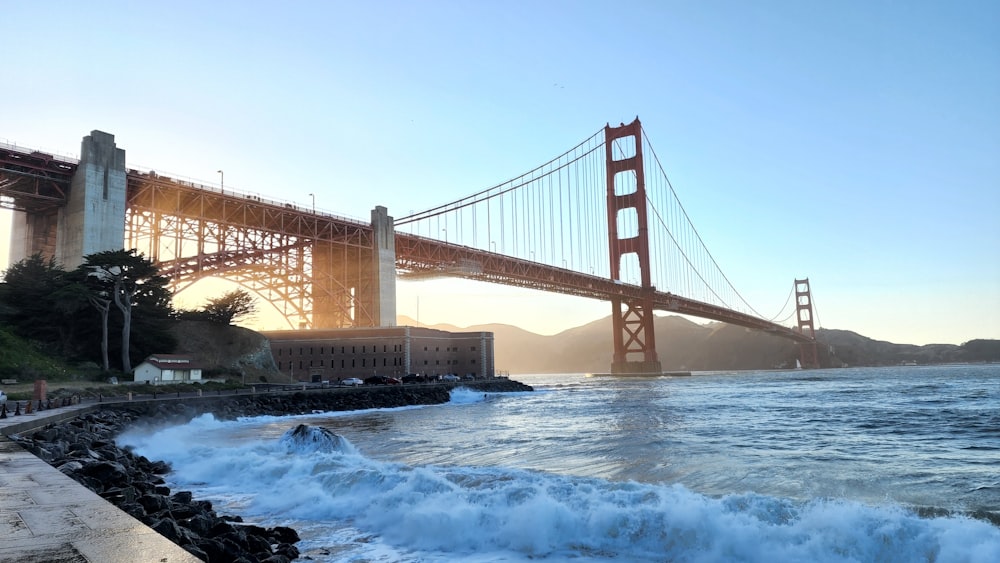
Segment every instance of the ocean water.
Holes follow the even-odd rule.
[[[1000,562],[1000,529],[985,516],[1000,517],[1000,365],[695,374],[691,377],[615,378],[577,374],[516,376],[537,389],[534,393],[486,394],[459,388],[448,405],[221,421],[206,415],[178,427],[132,429],[118,439],[147,457],[172,463],[168,485],[213,500],[217,509],[263,525],[289,525],[300,531],[302,556],[325,562],[538,562],[634,561],[859,562],[871,561]],[[300,423],[315,427],[293,437],[288,432]],[[328,428],[341,438],[331,439],[314,428]]]

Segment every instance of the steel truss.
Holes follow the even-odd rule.
[[[372,231],[370,225],[342,218],[310,213],[291,205],[267,201],[255,196],[222,193],[211,188],[160,176],[129,171],[126,228],[126,246],[141,251],[159,265],[161,272],[171,279],[171,288],[176,294],[205,277],[223,277],[256,293],[284,314],[291,328],[340,328],[354,326],[375,326],[371,296]]]

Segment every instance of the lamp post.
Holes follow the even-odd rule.
[[[311,194],[307,194],[312,198],[312,213],[314,214],[316,213],[315,204],[315,196],[313,193],[309,193]]]
[[[220,169],[216,172],[220,174],[220,192],[224,194],[224,171]]]

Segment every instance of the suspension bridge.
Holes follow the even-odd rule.
[[[802,367],[818,367],[811,292],[808,279],[793,280],[794,305],[785,318],[766,318],[746,302],[710,254],[676,194],[638,119],[631,123],[604,127],[565,153],[524,174],[461,199],[393,220],[383,206],[374,208],[370,223],[324,213],[307,206],[211,185],[125,167],[124,151],[115,145],[113,136],[96,130],[83,140],[80,159],[58,157],[10,144],[0,145],[0,205],[16,211],[10,245],[12,262],[37,252],[75,268],[86,254],[131,247],[155,261],[178,293],[204,277],[222,277],[244,286],[283,312],[291,327],[300,329],[387,326],[395,325],[395,279],[455,277],[610,301],[613,325],[613,374],[661,372],[653,330],[654,310],[683,314],[760,330],[798,342]]]

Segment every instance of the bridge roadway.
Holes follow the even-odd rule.
[[[607,301],[617,297],[626,301],[641,299],[645,290],[641,287],[583,273],[468,247],[402,233],[396,233],[397,266],[404,278],[459,277]],[[654,291],[652,295],[654,309],[725,322],[739,326],[761,330],[799,342],[813,342],[811,338],[793,329],[733,310],[666,292]]]
[[[643,288],[592,275],[425,237],[396,232],[395,236],[397,269],[403,278],[456,277],[609,301],[614,298],[630,301],[643,297]],[[363,247],[372,240],[371,225],[354,220],[304,209],[292,204],[240,193],[226,192],[212,187],[128,169],[128,205],[143,208],[151,205],[150,193],[170,189],[200,194],[203,200],[196,205],[199,210],[216,209],[224,220],[241,227],[283,234],[306,240],[322,240]],[[55,208],[64,203],[70,180],[77,166],[75,161],[8,146],[0,146],[0,195],[11,199],[7,205],[34,212]],[[802,343],[813,342],[812,338],[794,329],[723,307],[666,292],[653,291],[653,309],[719,321],[763,331]],[[216,256],[201,256],[160,262],[164,275],[178,277],[198,277],[198,270],[206,269],[221,274],[239,268],[240,252],[229,249]],[[257,253],[279,250],[257,248],[246,252]]]

